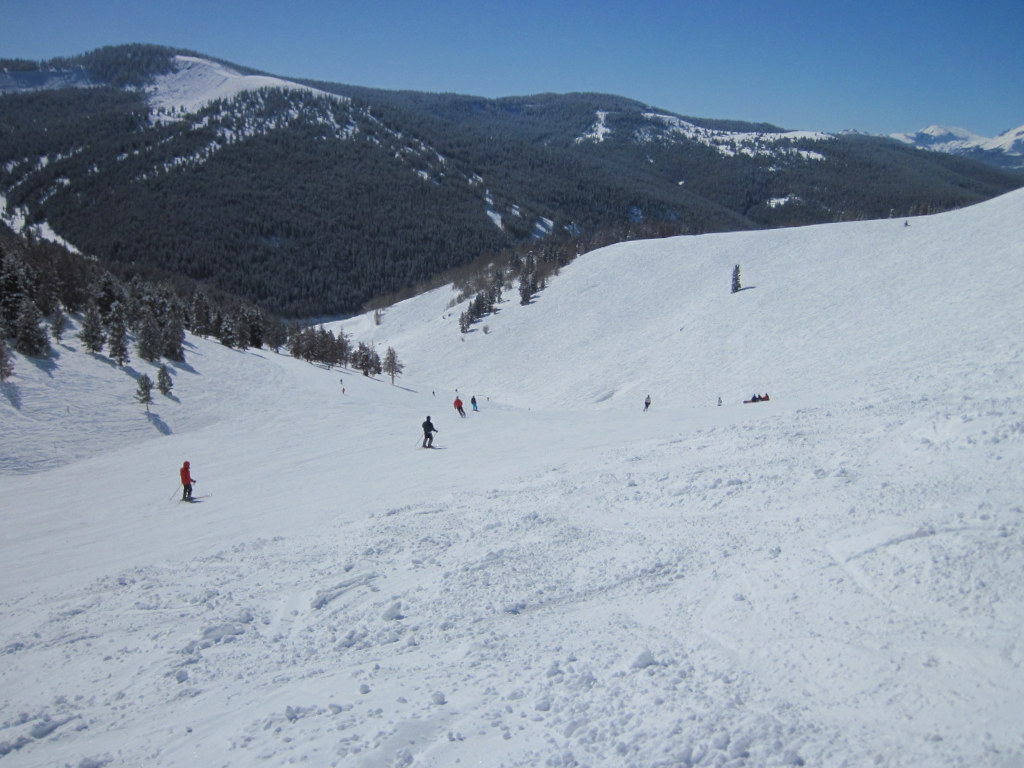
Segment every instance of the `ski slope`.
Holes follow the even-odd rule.
[[[232,351],[211,340],[188,337],[185,364],[171,366],[175,389],[147,411],[132,400],[136,376],[156,369],[137,358],[121,369],[68,334],[47,361],[14,357],[15,377],[0,385],[0,489],[4,524],[0,544],[0,764],[10,766],[675,766],[1014,766],[1024,764],[1024,410],[1020,397],[1024,371],[1024,191],[933,217],[624,243],[583,255],[523,308],[516,293],[464,336],[447,287],[339,325],[356,339],[395,348],[406,370],[394,384],[345,369],[330,371],[264,350]],[[181,504],[176,470],[189,459],[200,502]],[[434,451],[420,449],[420,423],[428,413],[440,430]],[[481,404],[461,420],[451,406],[456,392]],[[732,267],[739,263],[745,290],[730,294]],[[768,391],[768,403],[741,402]]]

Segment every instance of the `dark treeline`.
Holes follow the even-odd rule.
[[[105,354],[121,367],[135,356],[154,363],[163,360],[185,362],[185,330],[198,336],[215,339],[234,349],[267,348],[276,352],[285,347],[293,356],[314,364],[351,366],[369,376],[387,372],[393,379],[403,369],[394,350],[389,348],[384,362],[373,347],[360,342],[354,349],[347,334],[296,322],[287,324],[256,306],[218,291],[180,281],[175,286],[165,282],[148,282],[137,275],[125,280],[104,269],[99,263],[46,240],[19,236],[0,224],[0,379],[6,379],[14,373],[9,348],[29,357],[45,357],[51,352],[51,340],[61,342],[68,326],[68,314],[81,317],[78,337],[89,352]],[[157,384],[166,395],[171,385],[166,366],[161,366]]]

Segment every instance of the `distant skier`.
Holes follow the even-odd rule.
[[[478,405],[475,396],[471,396],[471,402],[472,408],[474,411],[478,411]]]
[[[191,477],[190,470],[190,463],[186,460],[180,470],[180,478],[183,488],[183,493],[182,500],[184,501],[192,499],[192,486],[196,481]]]
[[[466,414],[463,407],[463,402],[460,397],[457,396],[453,404],[455,408],[461,417],[465,418]]]
[[[651,404],[651,399],[650,395],[647,395],[644,401],[644,406],[643,411],[646,412],[649,408]]]
[[[440,431],[432,424],[430,416],[428,415],[422,425],[422,427],[424,434],[422,446],[424,448],[432,448],[433,433]]]

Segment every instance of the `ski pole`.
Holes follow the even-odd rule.
[[[174,499],[175,495],[177,495],[177,489],[172,495],[169,500],[169,501]],[[179,486],[180,488],[180,485]]]

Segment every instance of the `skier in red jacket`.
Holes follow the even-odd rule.
[[[463,406],[463,401],[457,396],[454,402],[454,407],[460,415],[461,417],[465,418],[466,416]]]
[[[191,500],[192,496],[192,485],[195,481],[191,476],[189,466],[190,468],[190,463],[186,460],[180,470],[180,477],[183,488],[183,493],[182,500]]]

